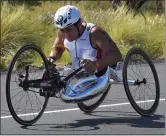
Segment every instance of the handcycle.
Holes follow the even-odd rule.
[[[112,84],[123,84],[127,95],[128,100],[137,113],[143,116],[150,116],[154,114],[157,109],[159,103],[160,93],[160,87],[157,73],[155,67],[153,63],[147,54],[139,48],[135,47],[129,50],[125,57],[123,61],[122,76],[121,79],[116,72],[113,67],[108,67],[96,73],[94,73],[89,76],[82,78],[79,76],[83,69],[83,66],[80,67],[69,74],[70,75],[65,76],[60,73],[56,67],[56,64],[49,63],[49,62],[42,50],[38,47],[36,45],[28,44],[19,49],[12,59],[8,70],[6,82],[6,97],[9,110],[15,121],[22,125],[28,126],[34,124],[41,117],[45,110],[48,103],[49,98],[52,97],[58,98],[67,103],[76,103],[82,112],[90,113],[98,107],[103,101],[107,95],[109,91]],[[79,80],[71,86],[70,80],[75,77]],[[98,97],[97,101],[87,105],[87,102]],[[40,67],[41,62],[43,62],[43,67]],[[12,87],[17,87],[13,89]]]

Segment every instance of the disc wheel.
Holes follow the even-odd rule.
[[[44,54],[41,50],[41,49],[34,45],[27,45],[23,47],[16,53],[9,66],[9,69],[7,74],[6,85],[6,97],[9,110],[15,121],[22,125],[26,125],[26,126],[34,124],[42,115],[45,109],[48,102],[49,97],[48,93],[39,88],[24,88],[19,85],[25,78],[25,77],[28,73],[28,80],[40,79],[43,78],[44,71],[48,71],[48,67],[45,55]],[[37,67],[43,62],[44,66],[44,68]],[[41,91],[42,93],[43,91],[43,96],[41,96]]]
[[[140,115],[145,116],[149,116],[155,113],[159,103],[160,91],[160,87],[157,73],[155,67],[153,63],[149,57],[145,52],[138,48],[132,48],[127,54],[124,61],[123,70],[123,82],[126,93],[129,100],[132,106]],[[131,80],[134,84],[135,85],[131,85]]]

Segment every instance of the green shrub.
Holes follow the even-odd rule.
[[[31,12],[29,10],[25,9],[24,5],[22,6],[15,7],[15,8],[7,4],[3,4],[5,5],[2,5],[1,14],[1,26],[2,24],[1,31],[1,46],[0,44],[1,50],[1,63],[0,68],[2,68],[6,67],[13,56],[19,48],[26,44],[31,43],[41,47],[42,49],[46,43],[47,43],[49,38],[53,35],[50,35],[54,33],[50,32],[56,30],[54,29],[49,29],[50,27],[54,28],[51,26],[47,26],[46,28],[46,25],[41,23],[39,19],[34,15],[36,14],[31,14]]]
[[[157,59],[155,58],[163,57],[164,47],[164,25],[165,21],[164,19],[164,15],[161,15],[161,16],[147,12],[144,13],[146,17],[146,21],[144,18],[141,14],[137,14],[135,17],[133,12],[128,12],[130,13],[126,14],[127,10],[123,5],[122,7],[119,7],[114,13],[113,9],[103,10],[99,10],[97,13],[94,9],[94,11],[89,11],[83,12],[85,19],[89,22],[93,22],[100,26],[104,27],[104,29],[108,32],[112,39],[116,42],[120,49],[123,55],[124,56],[130,48],[137,46],[145,50],[149,54],[152,59]]]

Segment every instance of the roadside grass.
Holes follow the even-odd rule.
[[[14,7],[6,3],[3,4],[1,10],[1,60],[0,69],[9,67],[8,65],[16,51],[25,44],[32,43],[40,47],[48,57],[54,41],[56,37],[57,31],[53,23],[53,17],[57,9],[62,6],[67,4],[71,4],[76,6],[80,9],[82,16],[86,22],[91,22],[96,24],[104,28],[116,43],[124,57],[130,48],[135,47],[139,47],[146,51],[152,59],[164,58],[164,23],[165,25],[164,15],[157,15],[151,12],[145,11],[144,13],[146,20],[144,18],[140,13],[134,16],[134,12],[127,12],[126,6],[122,6],[115,10],[109,5],[111,3],[100,1],[91,3],[87,1],[76,2],[68,2],[62,1],[60,2],[57,1],[53,2],[43,2],[42,6],[36,7],[29,9],[24,6],[26,5],[18,6]],[[62,57],[58,64],[63,65],[71,63],[71,61],[68,53],[66,51]],[[38,58],[34,58],[37,64]],[[96,6],[100,4],[102,6]]]

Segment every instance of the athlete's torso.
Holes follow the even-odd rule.
[[[88,59],[93,61],[100,58],[98,57],[101,56],[101,51],[100,51],[96,49],[91,45],[90,36],[90,32],[91,28],[95,26],[95,24],[89,23],[87,23],[87,25],[81,37],[78,39],[74,41],[70,42],[66,39],[64,39],[64,44],[65,48],[67,48],[69,52],[72,62],[72,68],[75,69],[79,68],[81,66],[80,61],[84,59]]]

